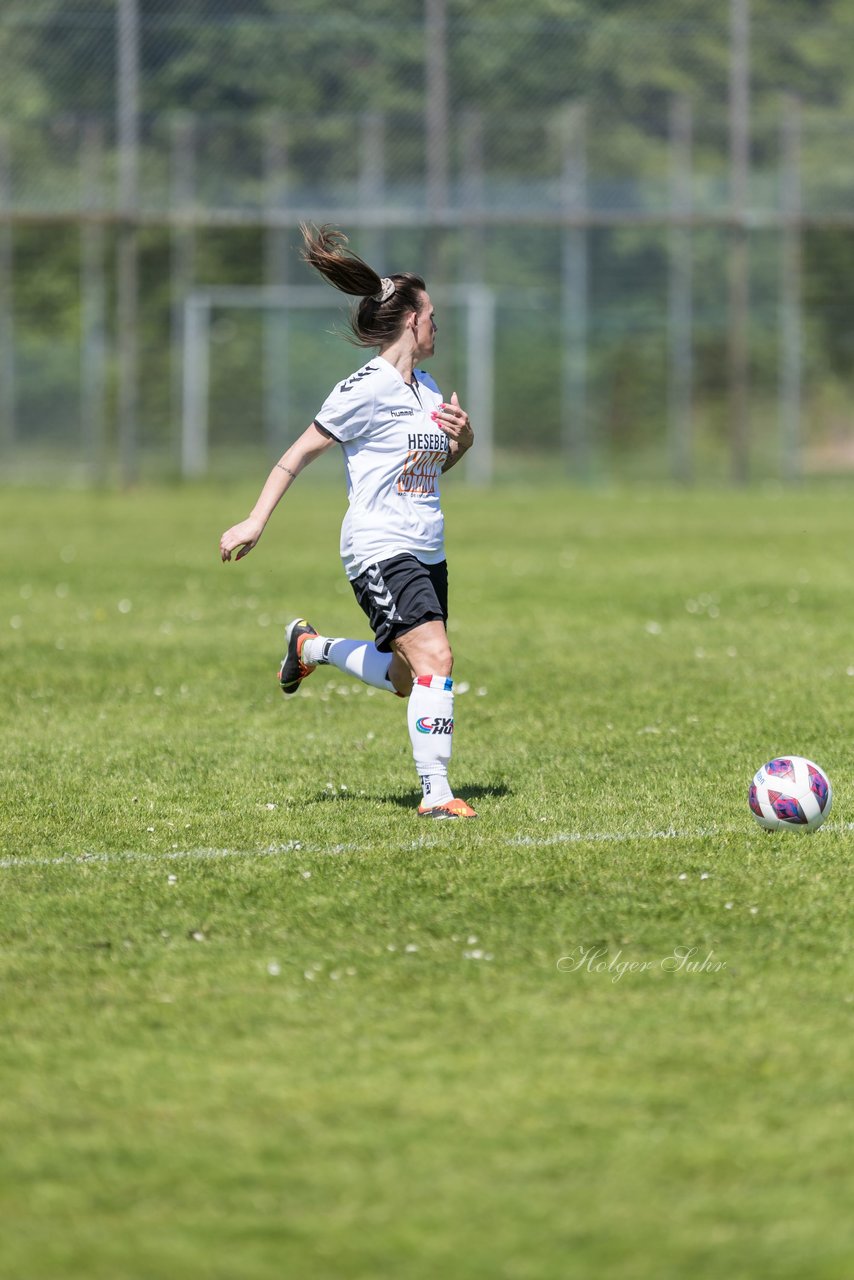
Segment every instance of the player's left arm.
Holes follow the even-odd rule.
[[[472,445],[474,441],[474,435],[468,414],[460,404],[456,392],[452,392],[450,403],[443,403],[432,415],[434,422],[449,438],[450,446],[447,460],[441,469],[443,473],[447,471],[459,461]]]
[[[260,538],[275,508],[302,470],[336,443],[335,439],[313,422],[289,448],[275,465],[262,490],[249,517],[224,532],[220,541],[220,551],[222,562],[231,561],[233,551],[237,551],[236,559],[240,560],[252,550]]]

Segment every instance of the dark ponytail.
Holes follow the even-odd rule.
[[[347,248],[348,240],[344,233],[328,225],[318,228],[302,223],[300,227],[304,243],[301,257],[339,291],[363,299],[349,319],[355,345],[367,348],[387,346],[402,333],[407,313],[420,311],[426,286],[420,277],[410,273],[399,273],[383,279],[369,265]]]

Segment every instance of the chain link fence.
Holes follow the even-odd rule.
[[[523,10],[505,0],[368,0],[355,11],[321,0],[6,0],[0,9],[0,472],[4,479],[103,479],[257,466],[303,429],[332,383],[362,358],[329,331],[341,326],[341,297],[312,279],[297,259],[298,221],[335,222],[380,271],[422,270],[438,300],[439,342],[431,369],[442,387],[473,395],[484,448],[471,480],[559,468],[573,478],[786,479],[854,467],[849,365],[854,304],[849,283],[853,207],[854,13],[842,0],[645,0],[530,0]]]

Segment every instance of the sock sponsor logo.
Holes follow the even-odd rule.
[[[452,734],[454,730],[454,721],[453,717],[432,717],[426,716],[419,718],[416,722],[416,728],[420,733],[432,735],[443,734]]]

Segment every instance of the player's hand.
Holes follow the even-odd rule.
[[[252,550],[259,540],[264,528],[263,523],[250,517],[224,532],[220,540],[220,550],[222,562],[231,561],[233,551],[237,550],[236,560],[240,560]]]
[[[469,416],[461,406],[456,392],[452,392],[450,403],[445,403],[431,415],[436,425],[448,435],[451,440],[456,441],[462,451],[471,447],[474,438]]]

